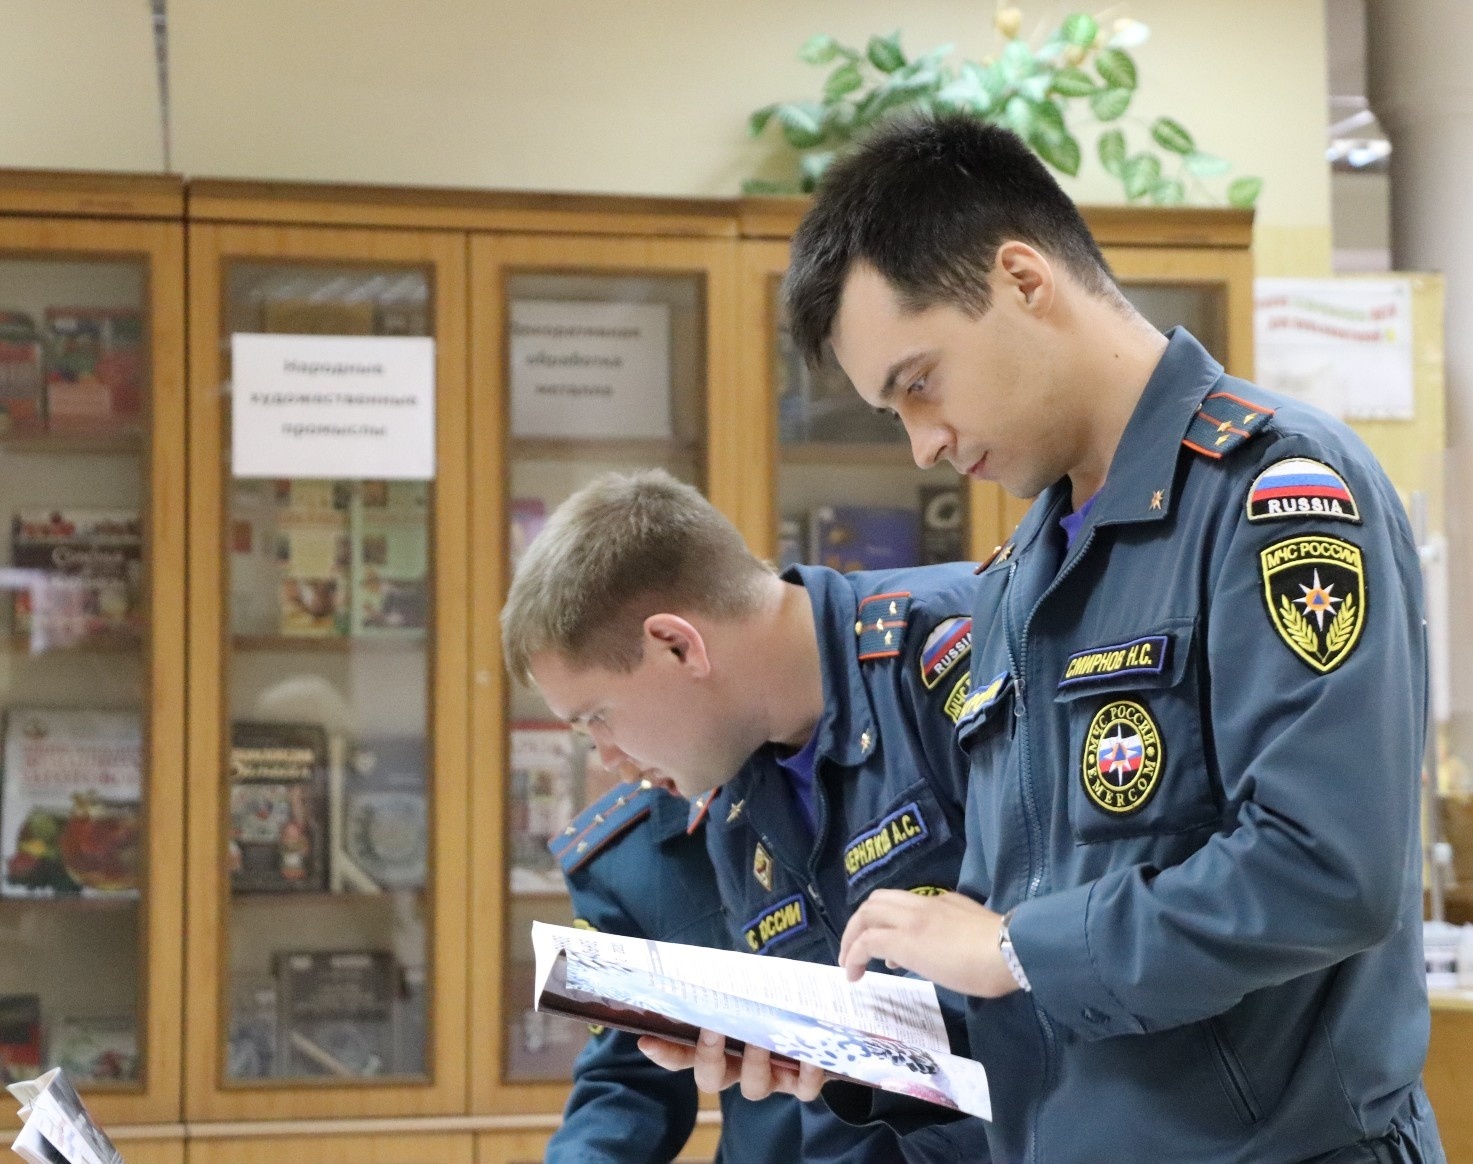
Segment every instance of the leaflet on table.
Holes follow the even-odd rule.
[[[54,1068],[38,1078],[8,1085],[8,1090],[23,1105],[20,1111],[24,1126],[12,1146],[13,1150],[31,1164],[123,1164],[122,1157],[104,1132],[95,1124],[67,1076],[60,1068]]]
[[[871,973],[850,984],[838,967],[621,936],[533,922],[533,941],[537,972],[537,1009],[690,1044],[701,1027],[726,1034],[730,1050],[751,1042],[784,1059],[819,1065],[833,1076],[922,1099],[987,1119],[991,1112],[986,1075],[980,1063],[951,1054],[934,986],[922,980]]]

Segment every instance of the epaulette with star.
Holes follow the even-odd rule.
[[[1187,448],[1213,459],[1220,459],[1251,439],[1274,415],[1274,409],[1263,408],[1226,392],[1208,394],[1192,421],[1182,442]]]
[[[649,780],[621,783],[585,809],[559,834],[548,841],[548,846],[565,874],[571,874],[650,814],[654,787]]]
[[[861,662],[896,657],[900,654],[902,641],[912,600],[910,592],[896,592],[867,597],[860,602],[855,629],[858,640],[858,657]]]

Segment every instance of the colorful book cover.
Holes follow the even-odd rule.
[[[295,1076],[373,1077],[394,1072],[394,1012],[397,970],[392,954],[381,950],[283,952],[276,955],[275,968],[280,1004],[284,1074]]]
[[[345,635],[348,629],[351,549],[349,485],[340,481],[297,479],[276,481],[276,556],[278,569],[279,633],[290,636],[327,637]]]
[[[546,845],[577,813],[582,775],[583,752],[573,731],[562,724],[534,723],[515,724],[510,734],[510,779],[509,783],[510,885],[513,894],[566,893],[560,871]]]
[[[125,1082],[139,1078],[137,1020],[133,1014],[108,1014],[90,1016],[70,1016],[59,1019],[49,1041],[48,1058],[51,1063],[62,1068],[75,1082]]]
[[[40,997],[36,994],[0,995],[0,1083],[6,1084],[34,1078],[42,1072],[42,1034]]]
[[[51,348],[46,375],[46,400],[47,426],[53,431],[122,429],[136,426],[141,415],[145,359],[144,321],[139,310],[124,308],[47,307],[45,320]]]
[[[328,755],[326,733],[319,725],[299,723],[235,722],[231,729],[231,834],[229,864],[232,888],[236,891],[293,892],[320,891],[326,889],[327,863],[326,791]]]
[[[3,783],[0,810],[0,861],[4,864],[0,893],[12,897],[137,894],[141,861],[141,723],[137,712],[48,709],[15,707],[6,712]]]
[[[342,804],[333,819],[341,822],[341,833],[334,845],[355,867],[383,889],[419,889],[425,885],[428,856],[429,825],[427,808],[426,741],[422,735],[360,739],[352,745],[341,792]]]
[[[918,514],[912,509],[862,506],[824,506],[814,510],[810,517],[811,561],[844,572],[887,569],[916,566],[920,558],[920,525]]]
[[[34,583],[12,593],[13,632],[32,636],[41,650],[101,639],[137,639],[142,631],[143,541],[139,512],[121,509],[34,509],[17,512],[12,519],[11,565],[33,573]]]
[[[358,484],[353,508],[352,633],[356,635],[422,635],[428,625],[429,591],[429,488],[426,482],[366,480]]]
[[[0,311],[0,436],[38,431],[44,428],[45,406],[45,352],[43,340],[30,315],[18,311]]]

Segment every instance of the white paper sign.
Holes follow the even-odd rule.
[[[1255,281],[1255,336],[1257,381],[1266,387],[1303,400],[1345,420],[1410,420],[1415,415],[1410,281],[1402,279],[1306,279],[1260,278]]]
[[[349,478],[428,480],[435,476],[435,340],[423,337],[349,337],[235,333],[233,337],[232,471],[236,477]]]
[[[520,437],[587,438],[666,438],[671,435],[670,310],[663,304],[536,300],[518,300],[511,303],[509,344],[513,436]]]

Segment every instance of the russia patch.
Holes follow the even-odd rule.
[[[762,954],[805,931],[809,926],[804,900],[800,895],[793,895],[770,907],[747,923],[743,928],[745,940],[752,953]]]
[[[963,659],[971,652],[971,642],[972,618],[964,616],[955,616],[946,619],[933,628],[923,646],[920,657],[921,676],[926,689],[932,689]]]
[[[1247,519],[1256,522],[1298,517],[1328,518],[1359,523],[1361,519],[1354,498],[1345,481],[1336,471],[1323,463],[1309,458],[1289,458],[1277,462],[1266,469],[1254,480],[1247,499]]]

